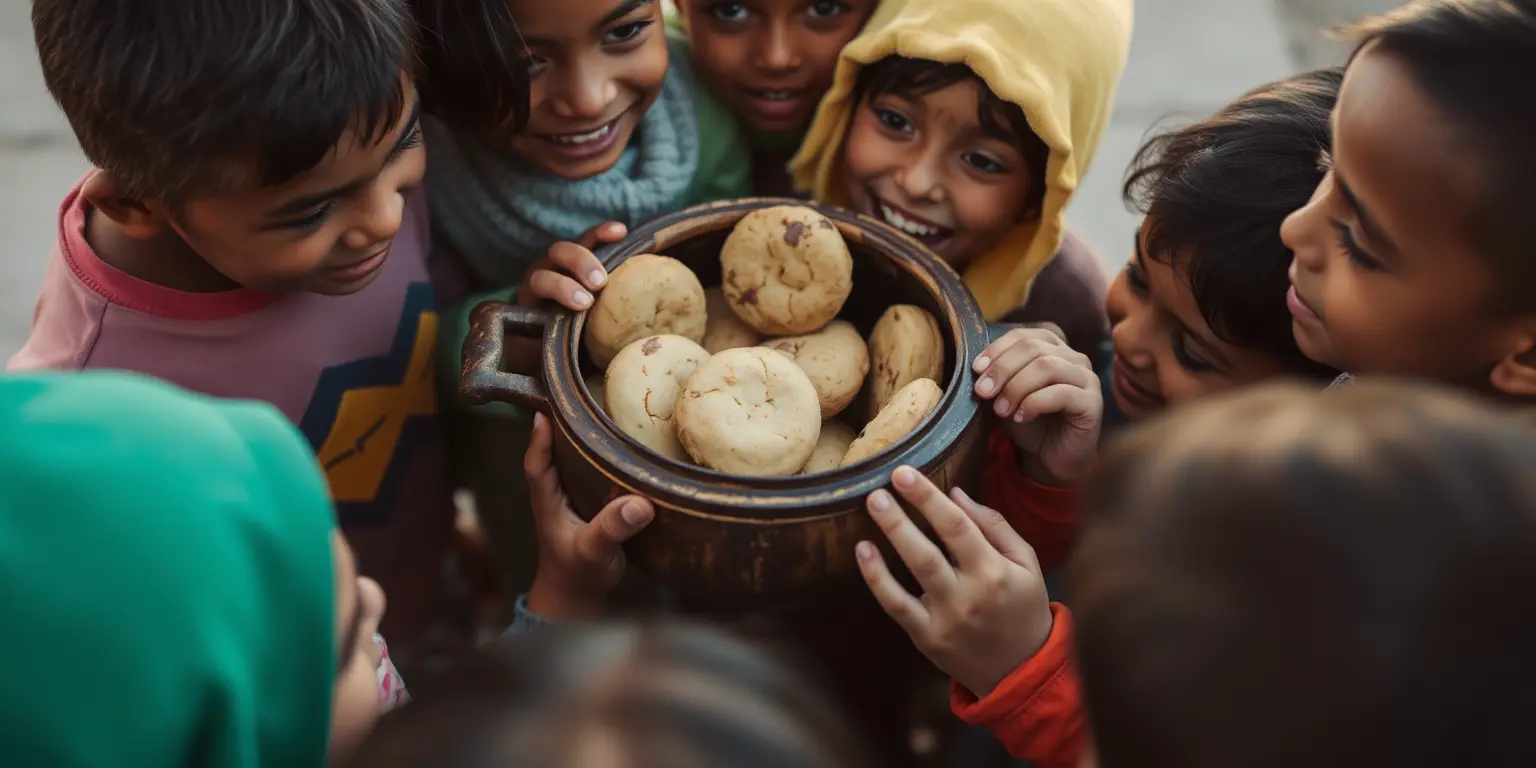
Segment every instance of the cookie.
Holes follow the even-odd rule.
[[[598,410],[606,413],[608,409],[606,397],[605,382],[603,376],[593,375],[585,378],[585,384]]]
[[[791,205],[760,209],[747,214],[735,227],[721,250],[724,295],[738,316],[757,331],[767,335],[798,335],[816,331],[837,316],[852,289],[852,258],[844,238],[831,221],[811,208]]]
[[[702,344],[706,350],[713,354],[729,349],[757,346],[761,338],[759,334],[737,316],[726,299],[720,287],[706,289],[705,294],[707,314],[707,324]]]
[[[763,344],[768,348],[777,350],[794,360],[807,374],[817,391],[823,420],[829,419],[847,407],[857,395],[870,368],[868,349],[863,338],[852,324],[842,320],[834,320],[821,330],[811,334],[777,339]]]
[[[709,353],[692,340],[676,335],[658,335],[638,340],[627,346],[614,357],[605,374],[605,389],[608,414],[621,430],[642,444],[668,458],[685,462],[690,459],[678,441],[675,421],[675,405],[684,382],[710,357]]]
[[[820,435],[811,456],[801,470],[801,474],[812,474],[829,471],[838,468],[848,449],[857,436],[853,428],[840,421],[827,421],[822,424]]]
[[[853,442],[842,459],[840,466],[848,466],[878,454],[901,440],[917,428],[938,405],[943,395],[942,389],[931,379],[921,378],[909,383],[896,393],[883,410],[864,428]]]
[[[584,342],[589,356],[598,369],[606,369],[615,355],[633,341],[655,335],[679,335],[697,343],[702,340],[706,327],[706,309],[703,289],[694,273],[679,261],[665,256],[643,254],[628,259],[610,274],[608,284],[599,294],[585,321]]]
[[[913,380],[924,378],[940,381],[945,355],[944,341],[938,322],[928,311],[912,305],[894,305],[889,308],[877,322],[870,336],[868,348],[871,360],[869,410],[871,418],[878,414],[897,392]]]
[[[708,359],[686,382],[676,408],[677,437],[686,451],[699,465],[728,474],[764,477],[793,475],[804,466],[816,446],[821,426],[820,410],[816,390],[803,370],[783,354],[761,347],[726,350]]]

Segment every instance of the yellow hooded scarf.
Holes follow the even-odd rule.
[[[1050,150],[1041,217],[1015,227],[996,248],[972,261],[963,278],[988,318],[995,319],[1024,303],[1032,280],[1055,255],[1064,235],[1064,211],[1096,151],[1111,112],[1115,89],[1127,57],[1133,17],[1133,0],[884,0],[859,37],[843,49],[834,80],[790,169],[798,188],[811,190],[816,200],[843,206],[849,205],[842,173],[843,145],[855,106],[851,97],[861,68],[892,55],[938,62],[967,64],[996,95],[1021,107],[1030,125]]]

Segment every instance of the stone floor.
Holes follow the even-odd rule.
[[[1288,74],[1300,64],[1315,66],[1339,58],[1341,50],[1322,43],[1310,30],[1395,4],[1395,0],[1140,0],[1129,65],[1119,91],[1115,114],[1093,166],[1069,212],[1070,221],[1102,250],[1108,263],[1117,268],[1125,256],[1137,220],[1119,201],[1119,182],[1125,167],[1149,129],[1170,120],[1186,120],[1204,115],[1256,84]],[[0,1],[0,153],[0,229],[10,233],[0,264],[0,360],[8,357],[25,340],[35,291],[55,235],[56,207],[60,198],[88,167],[43,87],[30,34],[27,3],[20,0]]]

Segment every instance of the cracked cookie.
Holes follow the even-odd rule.
[[[870,368],[868,349],[863,338],[852,324],[843,320],[834,320],[821,330],[807,335],[781,338],[765,343],[765,347],[779,351],[792,359],[806,372],[817,392],[823,420],[829,419],[845,409],[857,395]]]
[[[697,343],[702,340],[706,329],[706,311],[704,291],[695,274],[681,262],[665,256],[644,254],[632,257],[611,272],[606,288],[599,293],[585,321],[584,342],[589,356],[598,369],[606,369],[617,353],[635,340],[654,335],[678,335]]]
[[[943,395],[942,389],[931,379],[921,378],[910,382],[897,392],[880,412],[860,433],[850,446],[839,466],[848,466],[878,454],[899,441],[916,429],[937,406]]]
[[[705,349],[690,339],[675,335],[659,335],[633,341],[614,357],[605,374],[605,389],[608,416],[626,433],[642,444],[668,458],[686,462],[690,458],[679,443],[674,421],[676,404],[684,383],[711,356]]]
[[[750,326],[737,316],[726,299],[721,288],[714,287],[705,290],[707,322],[702,344],[706,350],[713,354],[729,349],[757,346],[762,337]]]
[[[711,357],[685,382],[675,413],[678,440],[700,466],[735,475],[764,477],[793,475],[805,465],[817,443],[821,422],[817,392],[805,372],[784,354],[760,347],[727,350]]]
[[[852,290],[852,257],[841,234],[829,219],[809,207],[789,205],[760,209],[747,214],[730,233],[720,253],[724,294],[739,317],[760,333],[771,335],[793,335],[814,332],[836,317]]]
[[[898,391],[914,380],[924,378],[941,381],[945,348],[939,324],[929,312],[913,305],[893,305],[881,316],[870,335],[868,348],[871,364],[869,376],[869,413],[872,418],[877,415]]]
[[[801,470],[801,474],[811,474],[830,471],[839,467],[850,446],[857,436],[853,428],[840,421],[826,421],[822,425],[819,437],[810,457]]]

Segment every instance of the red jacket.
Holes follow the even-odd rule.
[[[1042,572],[1052,572],[1064,563],[1075,543],[1080,517],[1081,493],[1079,489],[1049,487],[1028,479],[1023,475],[1016,448],[1009,439],[1005,429],[993,429],[989,437],[986,460],[981,477],[984,504],[999,511],[1010,524],[1035,550]]]

